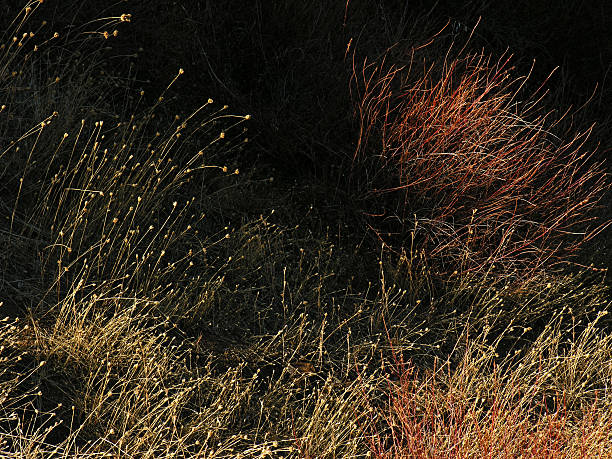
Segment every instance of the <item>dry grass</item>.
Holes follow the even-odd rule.
[[[569,262],[569,258],[585,240],[592,238],[610,223],[592,223],[592,212],[608,186],[604,168],[591,159],[592,153],[583,147],[591,130],[565,135],[568,140],[557,137],[552,130],[563,120],[559,115],[542,111],[542,95],[535,94],[527,99],[522,88],[528,78],[514,75],[507,56],[495,61],[481,54],[455,58],[447,57],[440,65],[430,57],[418,58],[414,55],[405,66],[387,65],[384,59],[378,63],[365,63],[360,71],[355,63],[354,80],[357,86],[361,129],[356,156],[357,163],[374,163],[370,187],[375,202],[366,211],[372,218],[371,226],[382,239],[399,250],[402,246],[415,259],[423,250],[430,266],[444,276],[454,272],[524,279],[544,269],[549,270]]]
[[[100,72],[104,49],[114,38],[113,29],[131,17],[119,15],[74,28],[78,33],[55,37],[49,23],[27,34],[41,3],[29,2],[0,43],[0,185],[0,308],[6,318],[0,321],[0,446],[3,457],[517,457],[593,457],[610,455],[609,383],[612,376],[610,294],[599,271],[547,273],[537,269],[576,247],[556,235],[587,219],[606,183],[579,147],[580,136],[566,143],[550,135],[546,117],[525,119],[533,106],[516,102],[503,67],[479,57],[456,62],[436,74],[432,67],[411,85],[395,109],[386,111],[386,80],[374,80],[372,105],[363,106],[365,123],[387,116],[379,173],[402,184],[412,194],[396,208],[398,216],[416,203],[430,212],[429,219],[403,220],[410,242],[403,252],[371,244],[364,232],[335,217],[351,210],[317,206],[319,195],[330,195],[334,186],[286,184],[263,166],[241,167],[250,117],[206,97],[192,114],[174,114],[166,100],[185,75],[181,69],[150,106],[131,78],[120,80],[111,66]],[[435,151],[467,144],[443,164]],[[456,274],[440,279],[440,267],[459,262]],[[503,265],[503,275],[490,282],[491,263]],[[521,269],[529,273],[524,283],[508,281]],[[362,155],[373,144],[362,136]],[[374,193],[383,207],[394,202]],[[533,213],[523,200],[538,204]]]
[[[611,364],[608,324],[602,323],[610,306],[596,301],[599,314],[578,329],[572,309],[566,308],[553,316],[537,337],[514,349],[507,342],[517,342],[517,328],[522,331],[521,335],[530,332],[520,326],[510,327],[497,336],[489,329],[472,338],[465,332],[448,359],[442,363],[436,360],[430,370],[422,371],[399,353],[393,352],[392,364],[387,377],[387,387],[370,404],[370,420],[363,425],[372,453],[377,457],[609,457],[612,421],[609,417],[609,388]],[[570,315],[573,328],[569,331],[563,326],[564,316]]]

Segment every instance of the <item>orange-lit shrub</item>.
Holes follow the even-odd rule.
[[[489,458],[568,458],[607,457],[611,454],[612,422],[608,410],[598,407],[598,401],[591,402],[581,413],[567,410],[563,394],[538,396],[546,390],[536,381],[522,393],[517,381],[507,380],[494,370],[489,387],[474,378],[474,368],[467,362],[454,371],[443,369],[427,375],[419,374],[412,364],[396,361],[396,373],[390,381],[386,395],[387,402],[370,409],[370,421],[363,427],[371,456],[378,458],[428,458],[432,459]]]
[[[419,252],[437,272],[464,272],[495,273],[496,277],[511,274],[519,276],[566,261],[579,245],[603,227],[593,224],[590,214],[607,186],[604,173],[585,146],[590,130],[560,138],[553,133],[562,118],[554,113],[544,113],[540,108],[541,97],[536,94],[522,101],[526,77],[515,77],[508,58],[496,61],[482,55],[474,55],[419,69],[414,59],[409,68],[389,66],[384,63],[365,65],[362,71],[355,71],[359,115],[361,126],[355,164],[367,165],[369,206],[366,210],[371,226],[391,247],[409,249],[414,257]]]

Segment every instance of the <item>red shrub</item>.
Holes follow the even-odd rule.
[[[368,165],[370,208],[366,210],[371,226],[383,240],[393,247],[408,249],[408,240],[412,252],[424,250],[426,259],[440,272],[457,270],[472,272],[521,275],[562,262],[583,242],[603,228],[591,224],[590,213],[608,185],[602,168],[592,160],[592,153],[583,148],[591,130],[560,139],[552,133],[562,118],[540,110],[542,100],[534,95],[524,101],[520,100],[526,78],[514,78],[507,59],[495,62],[481,55],[446,61],[441,67],[433,65],[417,72],[415,61],[408,68],[390,67],[384,63],[365,65],[360,75],[354,75],[358,91],[358,107],[361,126],[355,164]]]
[[[602,409],[595,400],[579,417],[566,409],[563,395],[555,395],[539,401],[536,395],[544,389],[536,384],[522,394],[511,377],[509,382],[494,370],[487,386],[485,377],[479,382],[474,367],[467,364],[455,370],[435,370],[427,375],[420,375],[411,363],[396,362],[397,378],[389,383],[386,397],[388,401],[370,410],[370,421],[363,428],[371,454],[378,458],[452,459],[471,458],[567,458],[608,457],[612,432],[612,420],[607,409]]]

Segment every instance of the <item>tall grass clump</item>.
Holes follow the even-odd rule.
[[[24,33],[15,40],[11,32],[2,52],[0,80],[3,98],[0,131],[10,139],[0,144],[0,156],[6,166],[0,174],[4,177],[2,238],[14,253],[3,253],[3,284],[15,290],[1,334],[2,348],[12,350],[3,357],[0,437],[5,453],[16,456],[80,455],[161,456],[172,454],[194,455],[227,449],[238,440],[223,440],[216,431],[219,425],[241,420],[237,414],[251,382],[238,378],[239,366],[219,375],[204,365],[196,368],[189,364],[191,348],[177,339],[176,322],[186,318],[197,323],[214,295],[215,271],[206,263],[206,250],[229,237],[228,230],[203,231],[204,209],[193,203],[238,175],[238,170],[221,163],[245,141],[240,125],[251,117],[228,114],[227,107],[209,100],[191,115],[158,120],[165,92],[150,109],[135,105],[133,115],[117,120],[112,112],[80,111],[93,101],[97,108],[111,109],[95,99],[95,67],[81,67],[71,56],[84,46],[82,41],[68,42],[46,55],[48,65],[64,63],[64,74],[78,79],[63,87],[66,92],[52,92],[32,69],[45,63],[33,58],[46,43],[33,44],[23,52],[37,34]],[[27,26],[38,3],[29,4],[12,24],[17,32]],[[105,42],[114,35],[93,30],[92,35]],[[126,22],[130,15],[107,19],[105,23]],[[32,79],[30,86],[20,87],[19,77]],[[51,84],[61,83],[58,75]]]
[[[479,53],[453,58],[450,51],[440,65],[414,51],[407,65],[388,65],[384,59],[364,66],[354,74],[360,124],[356,161],[367,164],[370,205],[365,206],[370,226],[383,241],[415,258],[424,255],[430,268],[444,276],[456,272],[503,277],[523,278],[535,272],[564,266],[582,243],[597,234],[603,227],[594,222],[591,213],[608,185],[603,168],[592,159],[592,152],[584,147],[591,129],[575,133],[559,132],[558,126],[563,116],[543,108],[544,93],[536,91],[530,96],[525,89],[528,78],[515,74],[506,55],[497,60]]]
[[[105,122],[82,120],[77,131],[61,135],[39,173],[45,177],[34,206],[28,212],[46,232],[38,237],[42,291],[36,304],[29,309],[31,331],[30,352],[47,361],[56,374],[46,378],[56,380],[61,375],[60,391],[71,391],[70,428],[58,442],[64,452],[116,451],[119,455],[159,456],[178,451],[196,455],[213,438],[219,440],[206,418],[225,409],[215,401],[226,398],[232,410],[242,404],[230,394],[215,396],[209,390],[247,395],[249,391],[238,382],[236,370],[213,379],[209,370],[188,368],[188,348],[171,335],[177,321],[186,319],[198,323],[209,304],[209,297],[214,294],[215,277],[207,267],[205,252],[218,241],[230,237],[225,231],[200,235],[203,212],[195,206],[195,189],[203,193],[221,176],[234,176],[239,172],[211,162],[238,145],[243,137],[233,129],[249,117],[228,115],[224,106],[210,111],[211,99],[197,112],[183,119],[178,114],[167,130],[156,131],[155,107],[106,128]],[[215,400],[208,413],[197,405],[207,404]],[[23,442],[33,441],[25,430]],[[32,146],[33,155],[42,147]],[[191,187],[191,198],[184,199]]]
[[[47,5],[43,2],[33,1],[26,3],[13,20],[1,19],[7,28],[3,30],[0,46],[0,159],[2,166],[0,170],[0,204],[2,212],[0,239],[6,242],[2,260],[7,286],[18,284],[7,301],[10,306],[19,308],[19,297],[29,297],[28,292],[41,287],[32,282],[38,269],[36,257],[29,256],[30,250],[36,251],[37,242],[50,236],[47,229],[34,220],[36,202],[50,174],[55,173],[52,166],[47,167],[48,162],[58,161],[53,155],[63,155],[61,149],[56,151],[50,145],[56,145],[63,134],[77,128],[81,120],[90,117],[110,119],[114,117],[110,94],[125,91],[128,85],[125,81],[110,80],[105,77],[100,59],[104,47],[118,35],[118,30],[130,21],[130,14],[101,18],[92,25],[93,30],[85,26],[77,26],[58,31],[53,23],[40,19],[40,13]],[[20,265],[19,271],[9,266],[13,263]]]
[[[372,457],[456,458],[475,457],[552,457],[556,458],[585,457],[607,457],[611,454],[612,422],[609,413],[610,401],[609,384],[612,366],[610,349],[609,316],[610,305],[605,287],[600,284],[586,288],[590,298],[568,295],[563,306],[550,311],[538,331],[534,331],[520,319],[513,321],[502,320],[506,325],[500,329],[496,324],[496,311],[491,309],[484,327],[475,321],[460,332],[447,355],[424,368],[396,347],[391,345],[386,381],[377,390],[369,392],[369,419],[361,424]],[[532,293],[529,301],[538,309],[546,307],[551,298],[539,298]],[[474,307],[475,311],[488,309],[477,301]]]

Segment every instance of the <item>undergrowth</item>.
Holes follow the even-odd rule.
[[[0,445],[3,457],[611,457],[610,382],[612,375],[610,300],[605,267],[568,263],[586,239],[601,240],[607,220],[594,221],[594,212],[609,185],[603,164],[590,153],[589,127],[575,134],[553,114],[547,114],[545,94],[523,99],[525,78],[514,74],[509,61],[479,53],[438,55],[457,34],[443,31],[429,44],[425,16],[391,15],[392,5],[348,3],[328,16],[308,2],[265,7],[269,17],[307,18],[294,39],[307,41],[309,57],[299,57],[291,75],[271,81],[292,54],[267,54],[272,44],[280,44],[280,30],[270,36],[243,21],[240,25],[261,39],[270,114],[253,81],[242,81],[235,63],[223,63],[235,72],[224,89],[241,94],[239,107],[260,96],[252,107],[279,132],[309,120],[300,130],[280,136],[275,154],[304,139],[292,154],[333,165],[322,182],[315,173],[308,179],[252,160],[267,143],[252,142],[254,117],[207,93],[184,114],[177,110],[176,95],[196,78],[178,64],[167,82],[142,89],[138,74],[124,74],[135,55],[117,55],[113,45],[139,18],[112,5],[97,17],[66,25],[48,2],[31,1],[7,24],[0,45],[0,304]],[[314,86],[333,67],[343,71],[333,98],[338,107],[355,103],[357,125],[337,113],[318,119],[314,93],[297,93],[303,82]],[[341,44],[371,14],[384,33]],[[304,80],[299,73],[329,53],[333,58]],[[292,111],[280,103],[285,89],[301,107]],[[198,3],[197,17],[213,10]],[[360,67],[363,53],[373,56]],[[263,13],[261,1],[250,6]]]

